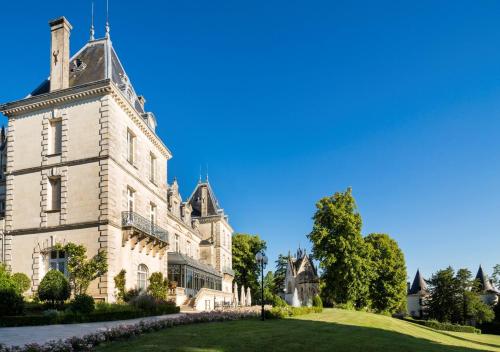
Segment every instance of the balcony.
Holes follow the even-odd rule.
[[[138,244],[141,251],[146,250],[147,254],[152,252],[153,256],[159,253],[163,256],[169,244],[169,235],[166,230],[153,223],[148,219],[134,212],[124,211],[122,214],[122,221],[123,239],[122,244],[124,247],[126,243],[130,241],[131,247],[133,250]]]

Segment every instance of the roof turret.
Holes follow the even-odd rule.
[[[427,292],[427,285],[424,279],[419,270],[417,270],[415,277],[408,293],[409,294],[419,294]]]

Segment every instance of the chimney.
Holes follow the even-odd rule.
[[[49,22],[49,25],[51,29],[51,55],[50,60],[51,64],[50,77],[50,90],[51,92],[56,90],[68,88],[69,86],[69,71],[70,49],[69,37],[72,27],[65,17],[61,17]]]
[[[208,215],[208,191],[207,186],[202,186],[201,191],[201,203],[202,201],[201,208],[201,216],[204,217]]]

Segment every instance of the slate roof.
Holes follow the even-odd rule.
[[[421,275],[419,270],[418,269],[414,279],[409,291],[408,294],[417,294],[422,293],[427,291],[427,285],[422,275]]]
[[[190,204],[193,210],[191,215],[194,217],[201,217],[201,204],[202,188],[207,187],[208,193],[207,216],[223,215],[223,209],[220,207],[218,202],[208,180],[207,181],[198,183],[194,191],[191,195],[187,202]]]
[[[488,292],[491,292],[500,294],[500,290],[499,292],[492,284],[488,277],[484,272],[481,265],[480,265],[475,279],[479,281],[481,290]]]
[[[145,113],[144,109],[140,103],[133,87],[118,57],[109,37],[96,40],[91,40],[70,59],[70,71],[69,86],[70,88],[93,82],[109,79],[122,91],[132,105],[134,106],[138,113],[143,114]],[[50,78],[48,78],[37,87],[28,97],[44,94],[50,92]]]
[[[297,255],[295,258],[289,255],[288,259],[292,268],[293,268],[293,275],[296,275],[301,266],[303,262],[307,260],[312,268],[314,275],[318,276],[317,275],[317,271],[316,268],[314,264],[307,255],[304,250],[300,249],[297,251]]]

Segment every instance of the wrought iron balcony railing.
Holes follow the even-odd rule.
[[[140,231],[156,238],[168,244],[169,242],[169,235],[166,230],[151,222],[151,220],[144,217],[134,212],[124,211],[122,214],[122,227],[132,227]]]

